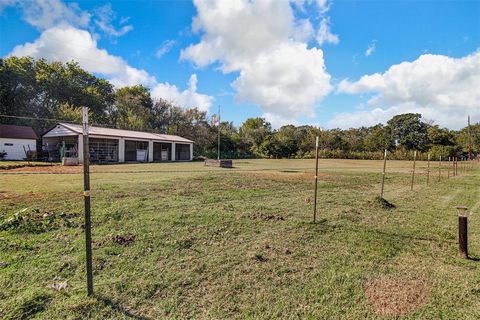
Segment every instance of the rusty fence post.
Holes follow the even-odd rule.
[[[468,258],[468,214],[467,212],[468,208],[464,206],[456,206],[456,208],[458,212],[458,234],[459,248],[459,252],[460,256],[464,258]]]

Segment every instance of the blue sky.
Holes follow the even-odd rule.
[[[427,120],[452,128],[464,126],[467,113],[480,122],[480,1],[328,1],[324,0],[268,1],[125,1],[82,1],[0,0],[0,56],[27,55],[65,61],[75,59],[86,69],[110,80],[117,86],[143,84],[151,88],[154,97],[162,97],[186,107],[196,105],[212,114],[221,105],[223,119],[239,124],[248,117],[264,116],[276,126],[288,123],[347,128],[384,122],[397,113],[421,112]]]

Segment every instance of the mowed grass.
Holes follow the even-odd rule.
[[[27,168],[0,172],[0,212],[10,215],[14,212],[36,212],[36,227],[13,226],[0,232],[0,319],[125,319],[246,318],[274,319],[308,318],[313,319],[340,318],[480,319],[480,223],[478,219],[480,200],[480,166],[449,180],[444,162],[439,182],[437,163],[431,162],[430,185],[426,184],[426,162],[418,162],[414,191],[410,190],[411,162],[389,161],[384,196],[396,208],[389,208],[377,199],[380,189],[382,161],[322,160],[320,164],[317,224],[312,223],[314,160],[234,160],[234,169],[208,168],[199,163],[145,164],[98,166],[91,167],[94,281],[96,295],[86,298],[83,220],[83,176],[73,169]],[[458,254],[456,205],[465,205],[472,210],[469,220],[469,260],[461,259]]]

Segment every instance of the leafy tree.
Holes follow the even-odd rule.
[[[138,85],[139,86],[125,87],[118,89],[115,93],[115,104],[110,115],[111,118],[118,128],[136,130],[146,130],[151,128],[151,122],[153,103],[149,91],[146,87]]]
[[[428,125],[421,120],[421,114],[408,113],[395,116],[387,122],[387,129],[391,139],[400,147],[407,150],[417,150],[424,151],[428,149]]]

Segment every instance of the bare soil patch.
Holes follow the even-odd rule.
[[[384,316],[400,316],[405,315],[414,311],[423,305],[427,301],[431,288],[431,284],[430,282],[418,279],[392,279],[385,278],[381,279],[367,280],[365,284],[365,294],[369,302],[374,308],[377,315]]]
[[[42,166],[24,167],[20,167],[12,169],[0,169],[0,173],[83,173],[83,166],[67,166],[53,165],[51,166]]]

